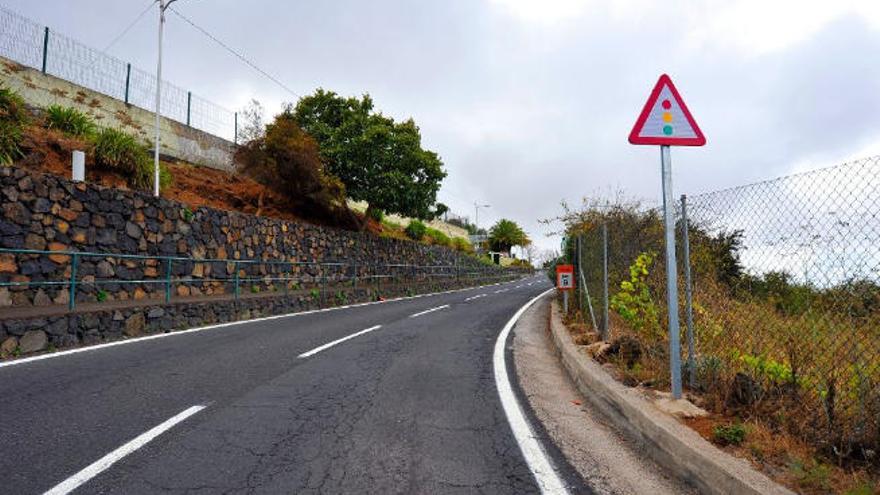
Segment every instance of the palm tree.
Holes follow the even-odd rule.
[[[513,221],[506,219],[501,219],[490,229],[488,242],[492,250],[504,252],[510,255],[511,248],[514,246],[526,246],[531,242],[525,232]]]

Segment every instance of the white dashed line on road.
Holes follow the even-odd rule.
[[[48,491],[45,495],[61,495],[69,493],[107,469],[121,459],[139,449],[160,435],[191,416],[206,408],[206,405],[196,405],[185,410],[142,434],[101,458]]]
[[[511,289],[507,288],[509,289],[503,289],[497,290],[496,289],[495,294],[503,293],[508,291]]]
[[[476,299],[481,298],[486,296],[486,294],[480,294],[478,295],[472,296],[465,299],[464,301],[471,301]]]
[[[312,350],[299,355],[298,358],[307,358],[336,345],[351,339],[375,330],[381,328],[381,325],[378,325],[368,328],[347,336],[328,343],[318,347]]]
[[[447,304],[448,305],[444,305],[436,307],[420,312],[410,315],[410,318],[413,318],[421,316],[430,313],[444,309],[451,307]]]

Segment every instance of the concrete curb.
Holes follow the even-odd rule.
[[[684,481],[696,487],[701,493],[714,494],[793,495],[794,493],[751,467],[747,461],[733,457],[723,452],[674,418],[662,412],[641,396],[639,392],[616,381],[600,366],[575,345],[562,321],[560,311],[555,303],[551,303],[550,327],[552,339],[556,346],[562,363],[581,393],[595,407],[613,424],[644,445],[646,452],[659,464]]]

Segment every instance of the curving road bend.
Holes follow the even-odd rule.
[[[59,353],[48,359],[0,365],[0,471],[6,493],[209,493],[538,493],[544,487],[524,453],[499,397],[493,366],[493,351],[500,331],[520,308],[551,286],[543,275],[510,283],[424,297],[256,321],[69,354]],[[575,471],[549,449],[550,464],[572,493],[589,492]]]

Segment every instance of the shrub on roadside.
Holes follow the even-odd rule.
[[[369,209],[365,212],[369,217],[371,219],[381,224],[384,218],[384,214],[382,210],[377,208]]]
[[[430,240],[431,244],[449,247],[452,245],[452,240],[444,233],[436,229],[430,228],[426,228],[425,234],[428,238]]]
[[[72,107],[63,107],[59,105],[51,105],[46,110],[46,127],[50,129],[55,129],[72,136],[76,137],[89,138],[95,136],[97,131],[97,127],[93,119],[88,115]]]
[[[5,87],[0,82],[0,165],[9,164],[24,155],[20,147],[24,128],[29,120],[22,97],[12,89]]]
[[[422,240],[425,235],[427,231],[426,225],[422,222],[418,220],[412,220],[409,224],[405,229],[406,235],[411,239],[418,241]]]
[[[452,239],[452,246],[455,250],[466,253],[471,253],[474,251],[473,247],[470,242],[466,239],[460,237],[456,237]]]
[[[98,132],[93,141],[93,151],[96,165],[119,173],[124,176],[132,187],[140,189],[149,189],[153,182],[153,163],[148,149],[137,141],[135,137],[116,129],[106,128]],[[160,169],[160,187],[164,188],[169,186],[173,179],[169,171],[163,165]]]
[[[739,423],[734,423],[736,424],[714,426],[712,436],[714,441],[722,445],[740,445],[745,440],[746,434],[746,430],[743,424]]]
[[[338,178],[326,172],[317,142],[300,127],[290,112],[286,111],[275,117],[274,121],[266,126],[265,133],[240,147],[236,153],[235,160],[241,172],[267,187],[286,197],[299,214],[310,216],[343,228],[359,230],[363,222],[347,208],[345,187]]]

